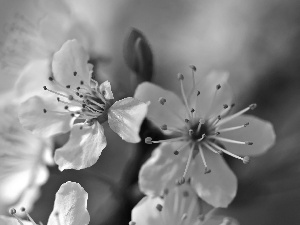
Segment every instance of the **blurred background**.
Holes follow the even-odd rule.
[[[252,113],[273,123],[277,136],[277,144],[264,155],[253,159],[249,165],[243,165],[237,160],[227,159],[228,163],[240,179],[237,197],[228,209],[220,209],[215,213],[234,217],[243,225],[300,224],[300,143],[300,54],[300,5],[298,0],[281,1],[277,0],[228,0],[224,1],[208,0],[58,0],[51,1],[25,0],[0,0],[0,92],[4,93],[12,90],[20,74],[28,62],[36,59],[50,57],[67,39],[78,38],[89,53],[91,60],[95,67],[95,74],[100,81],[110,80],[114,93],[118,93],[119,98],[132,95],[135,87],[129,82],[130,72],[123,59],[123,42],[132,26],[142,31],[150,43],[154,57],[154,72],[151,81],[177,93],[180,88],[175,75],[179,72],[190,76],[189,64],[197,66],[197,74],[205,74],[212,70],[224,70],[230,73],[230,84],[233,90],[238,110],[254,102],[258,104],[258,108]],[[154,148],[142,144],[134,145],[124,142],[114,133],[107,129],[106,136],[109,143],[96,164],[87,170],[59,172],[56,167],[50,167],[50,176],[48,181],[41,189],[41,196],[35,204],[31,215],[37,221],[47,222],[49,214],[52,210],[55,194],[61,184],[68,180],[79,182],[89,194],[88,209],[91,216],[91,225],[129,224],[131,210],[142,196],[137,187],[137,175],[140,167]],[[160,135],[146,120],[142,126],[141,137],[147,134]],[[68,138],[64,136],[54,137],[56,146],[61,146]]]

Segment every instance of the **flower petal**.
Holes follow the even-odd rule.
[[[90,222],[90,217],[87,209],[87,205],[88,193],[77,183],[69,181],[63,184],[62,184],[60,188],[56,194],[53,211],[51,212],[47,225],[57,225],[61,224],[66,225],[86,225]]]
[[[43,98],[36,96],[30,98],[21,104],[20,108],[19,117],[21,123],[24,128],[29,130],[38,135],[46,137],[49,137],[55,134],[61,133],[65,133],[71,129],[71,122],[73,119],[70,114],[66,113],[62,113],[50,112],[53,111],[57,111],[64,112],[63,106],[62,109],[58,108],[59,104],[57,104],[57,100],[53,97]],[[44,109],[46,109],[46,113],[44,113]]]
[[[135,143],[140,141],[139,133],[140,127],[147,113],[147,108],[148,108],[147,104],[138,100],[134,98],[125,98],[119,101],[116,101],[110,108],[108,112],[108,121],[109,125],[113,131],[117,133],[122,139],[128,142]]]
[[[82,126],[82,124],[76,124],[72,127],[70,137],[68,142],[62,147],[56,150],[54,158],[55,162],[59,165],[59,169],[62,171],[65,169],[74,169],[78,170],[86,168],[91,166],[95,164],[101,154],[102,150],[106,147],[106,140],[103,127],[97,122],[91,126]]]
[[[205,118],[218,114],[222,109],[224,104],[230,105],[232,102],[232,95],[231,90],[227,82],[229,75],[230,74],[223,72],[214,71],[205,76],[200,78],[196,85],[196,89],[200,91],[200,96],[197,97],[197,107],[196,112]],[[221,88],[217,90],[216,86],[220,84]]]
[[[240,141],[248,141],[253,142],[253,145],[243,145],[228,143],[223,143],[227,150],[235,154],[242,156],[248,156],[259,155],[265,153],[270,147],[274,145],[276,136],[272,125],[270,122],[260,119],[254,116],[248,115],[242,115],[223,125],[224,128],[237,126],[242,125],[249,122],[249,125],[241,130],[239,130],[228,132],[224,132],[219,136]]]
[[[103,93],[106,93],[104,95],[105,99],[110,100],[110,99],[114,99],[113,94],[111,90],[111,86],[109,81],[106,81],[102,83],[101,84],[99,87],[101,93],[105,92]]]
[[[26,66],[20,75],[15,85],[15,90],[18,98],[22,101],[24,101],[33,96],[45,91],[41,87],[46,86],[50,88],[52,87],[52,85],[48,78],[49,78],[51,71],[50,60],[46,59],[42,59],[44,60],[35,60],[27,64]]]
[[[183,143],[163,143],[153,151],[152,156],[146,162],[142,167],[139,173],[139,186],[141,191],[148,195],[153,195],[160,196],[165,188],[170,188],[174,187],[177,179],[182,177],[185,167],[187,161],[188,155],[187,151],[183,150],[178,156],[174,155],[174,150],[178,149]]]
[[[160,213],[156,208],[157,204],[163,204],[163,200],[157,197],[145,196],[133,209],[131,215],[132,221],[136,223],[138,225],[154,225],[152,224],[159,225],[164,225],[163,221],[159,213]]]
[[[60,50],[54,54],[53,58],[52,67],[53,74],[55,79],[64,86],[71,85],[71,88],[76,89],[80,84],[82,80],[86,85],[90,85],[90,73],[88,63],[87,63],[89,58],[87,54],[83,48],[77,40],[70,40],[65,42]]]
[[[140,100],[145,102],[150,101],[151,103],[148,110],[148,116],[156,125],[160,127],[161,125],[165,124],[172,127],[176,126],[180,127],[180,128],[184,126],[184,119],[188,117],[186,117],[186,112],[185,107],[181,99],[177,95],[170,91],[165,90],[156,85],[148,82],[144,82],[137,87],[134,97]],[[161,105],[159,102],[160,97],[167,99],[165,105]],[[177,115],[179,115],[179,119]]]
[[[227,207],[230,202],[232,201],[236,194],[237,188],[237,179],[231,170],[223,159],[223,157],[206,149],[203,149],[205,158],[209,169],[211,169],[211,172],[207,174],[204,173],[205,169],[204,165],[201,158],[200,154],[198,154],[193,162],[193,170],[191,173],[192,180],[191,182],[196,191],[201,198],[211,205],[215,207]]]

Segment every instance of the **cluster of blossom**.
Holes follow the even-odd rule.
[[[60,50],[55,53],[51,65],[45,63],[40,66],[51,67],[51,73],[45,73],[42,79],[43,87],[39,81],[40,91],[36,91],[31,80],[22,83],[23,92],[34,93],[21,103],[17,102],[11,107],[17,110],[21,125],[27,130],[31,131],[33,135],[27,132],[25,138],[33,139],[29,152],[8,152],[1,153],[1,160],[14,154],[24,155],[16,165],[1,164],[3,171],[9,167],[18,172],[20,165],[25,164],[29,170],[34,170],[31,182],[25,188],[34,188],[46,181],[37,180],[40,172],[48,173],[44,166],[52,160],[45,160],[43,155],[50,149],[46,140],[56,134],[70,132],[70,137],[66,144],[55,150],[54,161],[61,171],[65,169],[84,169],[95,164],[107,144],[102,124],[108,122],[111,129],[127,142],[136,143],[140,141],[139,132],[142,123],[146,116],[164,132],[166,138],[162,140],[154,140],[150,136],[145,139],[146,144],[159,144],[148,161],[142,166],[139,176],[139,187],[147,196],[133,209],[131,224],[143,225],[150,224],[217,224],[237,224],[235,220],[213,216],[213,211],[204,212],[202,205],[204,201],[214,207],[227,207],[236,195],[237,187],[237,179],[225,162],[222,153],[239,159],[244,163],[248,163],[251,156],[263,153],[274,143],[275,137],[273,129],[270,123],[244,113],[255,108],[257,104],[252,104],[240,111],[231,113],[234,106],[231,93],[227,82],[228,74],[215,72],[199,78],[195,77],[196,67],[191,65],[192,79],[192,88],[186,93],[184,86],[184,75],[178,74],[182,98],[154,84],[147,82],[140,84],[136,90],[134,98],[130,97],[115,101],[108,80],[100,84],[92,77],[93,67],[88,62],[88,55],[78,41],[70,40],[63,44]],[[50,216],[48,224],[89,224],[89,215],[86,209],[87,194],[79,184],[68,182],[63,184],[57,193],[53,211]],[[17,210],[11,208],[10,212],[15,218],[2,216],[1,220],[8,224],[36,224],[23,206],[20,210],[26,214],[30,222],[23,221],[16,214]],[[2,186],[10,182],[1,182]],[[20,140],[27,144],[28,140]],[[24,173],[24,165],[20,172]]]
[[[163,140],[157,140],[153,137],[145,137],[144,143],[156,145],[151,157],[145,162],[139,173],[139,188],[146,196],[133,209],[130,225],[148,225],[152,224],[165,225],[234,225],[239,223],[231,218],[213,215],[215,208],[228,206],[236,196],[237,188],[237,179],[224,159],[223,155],[231,156],[246,164],[250,161],[250,157],[262,154],[274,144],[275,136],[272,124],[245,113],[256,108],[256,104],[251,104],[243,110],[234,112],[234,105],[230,88],[227,82],[229,74],[220,72],[213,72],[204,76],[196,75],[196,66],[190,66],[191,76],[177,75],[182,97],[149,82],[140,83],[133,97],[115,100],[109,81],[99,83],[94,77],[93,65],[89,63],[89,56],[86,51],[86,44],[79,40],[68,40],[58,49],[65,37],[59,37],[59,42],[47,49],[46,57],[38,57],[23,69],[14,91],[2,96],[1,106],[0,159],[0,196],[3,206],[16,205],[9,210],[11,216],[0,216],[0,224],[17,225],[37,225],[28,213],[39,194],[39,187],[47,181],[49,174],[47,166],[55,163],[61,171],[68,169],[82,170],[90,167],[96,163],[107,143],[103,124],[108,123],[109,127],[126,142],[137,143],[141,141],[139,133],[141,125],[146,118],[159,128],[164,135]],[[89,223],[90,217],[87,208],[88,193],[78,184],[70,181],[61,186],[56,195],[53,211],[50,215],[48,225],[81,225]],[[51,136],[70,132],[68,141],[62,146],[56,149],[53,156]],[[24,214],[28,218],[22,220]]]

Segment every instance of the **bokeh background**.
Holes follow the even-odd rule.
[[[239,187],[237,196],[228,209],[219,209],[216,213],[234,217],[243,225],[266,225],[281,224],[298,225],[300,221],[300,79],[300,5],[298,0],[281,1],[277,0],[152,0],[81,0],[49,1],[27,0],[0,0],[0,92],[4,93],[13,89],[15,83],[23,68],[30,60],[51,56],[67,39],[76,38],[82,42],[89,53],[99,80],[110,80],[114,91],[120,97],[133,95],[135,86],[129,82],[130,72],[125,63],[123,56],[123,43],[130,29],[134,27],[142,31],[150,43],[154,56],[154,71],[152,82],[160,85],[165,88],[178,92],[179,86],[176,77],[177,72],[190,75],[189,64],[195,64],[198,75],[214,70],[228,71],[231,75],[229,81],[234,93],[238,110],[254,102],[258,104],[258,108],[252,113],[273,123],[277,136],[277,144],[264,155],[253,159],[249,165],[242,165],[239,160],[226,159],[239,178]],[[91,217],[91,225],[129,224],[131,210],[142,196],[137,187],[137,175],[140,167],[154,149],[142,143],[134,145],[123,142],[117,135],[107,129],[108,146],[103,152],[96,165],[82,171],[69,171],[59,172],[56,167],[49,168],[51,173],[48,182],[42,187],[41,196],[35,205],[31,214],[36,220],[46,223],[53,206],[55,194],[61,184],[68,180],[79,182],[89,194],[88,207]],[[141,131],[141,137],[150,133],[160,135],[146,120]],[[67,137],[62,135],[54,138],[57,146],[63,144]],[[42,36],[35,35],[42,29]]]

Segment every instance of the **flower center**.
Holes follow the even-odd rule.
[[[206,123],[202,124],[201,125],[199,130],[199,122],[198,122],[200,119],[196,122],[192,123],[189,130],[187,130],[191,133],[189,134],[192,141],[196,142],[204,136],[204,138],[209,135],[209,129],[207,124]]]
[[[55,111],[43,108],[43,112],[45,113],[68,114],[72,117],[74,117],[78,120],[84,120],[84,125],[91,126],[96,121],[102,124],[108,120],[107,110],[110,108],[114,101],[113,99],[108,99],[104,96],[107,94],[105,90],[100,90],[100,88],[97,81],[90,79],[95,85],[86,85],[82,80],[75,88],[70,85],[63,86],[51,76],[49,79],[53,85],[55,87],[59,90],[62,90],[62,92],[50,89],[45,86],[43,88],[48,91],[59,96],[57,99],[58,102],[63,104],[65,111]],[[77,72],[75,71],[73,76],[77,76]]]
[[[146,144],[169,142],[183,143],[178,149],[174,149],[174,154],[179,156],[179,152],[188,151],[188,157],[185,169],[182,178],[177,181],[180,184],[184,183],[186,175],[192,160],[193,160],[199,153],[205,168],[204,173],[210,173],[211,171],[208,167],[205,157],[205,151],[210,151],[217,154],[221,154],[224,153],[240,160],[245,164],[249,162],[249,156],[241,157],[230,152],[223,147],[223,143],[227,143],[243,145],[252,145],[254,142],[246,141],[242,141],[234,140],[222,137],[222,133],[234,131],[240,129],[244,129],[250,124],[248,123],[233,127],[221,128],[221,126],[250,110],[256,109],[256,104],[251,104],[246,108],[232,115],[229,115],[231,110],[234,106],[234,104],[229,105],[225,104],[216,115],[216,112],[204,119],[197,114],[197,105],[193,106],[195,109],[190,106],[191,98],[196,94],[196,105],[199,95],[200,97],[200,91],[196,89],[194,73],[196,70],[196,66],[191,66],[193,78],[193,86],[189,96],[185,94],[183,83],[184,77],[182,74],[178,74],[178,80],[180,81],[182,97],[184,103],[188,118],[181,118],[185,121],[186,126],[182,128],[170,127],[165,124],[161,126],[161,130],[171,131],[177,133],[176,137],[164,140],[153,141],[151,137],[147,137],[145,140]],[[209,108],[208,113],[212,109],[215,103],[215,100],[221,88],[221,84],[216,84],[215,89],[215,93]],[[162,106],[166,105],[166,109],[169,110],[167,99],[162,97],[158,100]],[[170,110],[170,113],[176,114],[177,118],[181,116]]]

